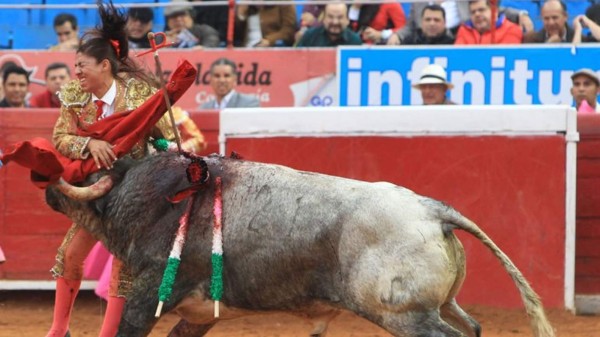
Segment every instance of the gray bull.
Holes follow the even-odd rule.
[[[538,297],[512,262],[476,225],[445,204],[388,183],[370,183],[295,170],[281,166],[214,157],[205,158],[212,177],[195,197],[187,240],[171,300],[166,303],[164,311],[175,310],[182,318],[168,336],[202,336],[215,324],[210,297],[212,218],[215,176],[223,178],[224,291],[220,319],[228,319],[259,312],[284,311],[307,318],[314,323],[313,336],[324,336],[328,323],[344,308],[369,320],[396,336],[480,336],[480,325],[457,305],[455,298],[465,278],[465,257],[462,245],[453,233],[453,229],[461,229],[473,235],[492,251],[513,279],[521,294],[535,337],[554,336]],[[157,320],[154,316],[161,278],[185,202],[174,204],[166,199],[189,186],[185,171],[191,160],[172,153],[151,156],[137,165],[118,165],[111,173],[112,189],[107,193],[98,187],[82,190],[62,184],[47,189],[47,201],[51,206],[85,227],[106,245],[109,250],[128,265],[134,275],[133,290],[128,299],[118,336],[148,336]],[[90,201],[73,200],[72,197],[94,199]]]

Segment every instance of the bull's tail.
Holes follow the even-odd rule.
[[[489,248],[492,252],[501,262],[515,283],[520,293],[534,333],[535,337],[554,337],[555,333],[546,316],[539,297],[531,287],[522,274],[509,258],[476,224],[468,219],[452,208],[440,203],[439,214],[442,220],[451,228],[457,228],[465,231],[471,234],[480,240],[483,244]]]

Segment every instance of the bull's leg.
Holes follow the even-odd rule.
[[[465,337],[465,335],[461,332],[442,320],[437,310],[433,310],[425,312],[414,312],[416,311],[402,313],[392,312],[383,313],[378,319],[371,320],[392,334],[397,337]]]
[[[149,335],[154,325],[156,324],[157,320],[154,316],[155,304],[144,304],[151,302],[135,300],[131,295],[127,300],[123,314],[116,337],[144,337]]]
[[[481,327],[477,321],[470,316],[456,303],[455,299],[453,299],[449,302],[444,304],[441,308],[441,316],[444,320],[457,329],[461,331],[466,335],[470,337],[481,337]]]
[[[205,335],[216,323],[212,323],[203,325],[192,324],[182,319],[178,323],[170,332],[167,337],[201,337]]]
[[[158,299],[158,286],[151,282],[156,277],[153,275],[162,275],[159,270],[149,269],[147,271],[135,277],[130,293],[128,295],[117,335],[117,337],[142,337],[148,335],[159,318],[154,317]],[[171,309],[166,304],[163,313]]]
[[[338,309],[333,309],[328,306],[323,306],[318,304],[306,310],[308,312],[300,313],[295,314],[306,320],[311,324],[313,328],[309,336],[312,337],[325,337],[327,332],[328,325],[335,317],[339,315],[341,311]]]
[[[323,316],[317,319],[317,318],[311,320],[311,322],[313,326],[313,328],[309,336],[312,337],[324,337],[326,336],[329,323],[339,314],[339,311],[335,311],[329,316]]]

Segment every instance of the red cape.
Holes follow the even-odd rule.
[[[34,139],[15,144],[0,157],[2,164],[14,162],[24,167],[31,169],[31,179],[38,187],[43,188],[57,181],[62,176],[67,182],[74,183],[83,181],[90,174],[99,170],[91,157],[84,160],[73,160],[60,154],[49,140],[41,138]],[[134,145],[146,136],[167,110],[163,89],[159,90],[138,108],[130,111],[113,115],[99,121],[90,126],[88,130],[78,132],[81,136],[104,140],[114,145],[113,150],[118,158],[130,152]],[[167,83],[165,88],[172,104],[182,96],[195,80],[197,70],[185,59],[178,66]]]

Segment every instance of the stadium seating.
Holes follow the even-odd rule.
[[[54,36],[53,23],[54,17],[60,13],[72,13],[78,20],[81,32],[100,23],[97,9],[93,8],[29,8],[23,9],[19,8],[17,9],[0,9],[0,49],[5,49],[9,47],[9,36],[13,43],[11,48],[16,49],[45,49],[56,43],[56,37]],[[80,4],[92,5],[96,4],[96,0],[25,0],[23,4],[52,5],[82,5]],[[162,30],[164,27],[164,8],[153,7],[155,15],[154,24],[154,30]],[[171,0],[112,0],[117,6],[127,3],[167,3]],[[0,0],[0,4],[15,5],[16,0]]]
[[[16,25],[29,24],[39,24],[40,18],[40,10],[28,8],[24,9],[18,8],[20,9],[0,9],[0,23],[12,26]],[[19,4],[42,5],[44,0],[27,0],[22,2],[18,2]],[[0,0],[0,4],[5,5],[15,5],[16,1],[14,0]]]
[[[14,40],[12,30],[10,25],[2,24],[0,24],[0,50],[3,49],[12,49]]]
[[[164,7],[156,7],[158,8],[154,8],[154,30],[156,30],[160,31],[164,29],[165,24]],[[172,2],[169,0],[157,0],[156,3],[167,3]]]
[[[540,20],[540,1],[534,0],[502,0],[499,4],[503,7],[507,7],[527,11],[529,16],[534,22],[535,28],[540,30],[541,25],[535,23]]]
[[[92,9],[78,8],[47,8],[40,10],[40,15],[41,21],[39,24],[48,26],[52,27],[55,16],[61,13],[69,13],[73,15],[77,18],[79,25],[87,25],[88,17],[88,13],[86,13]],[[43,0],[46,5],[63,5],[67,4],[76,5],[87,4],[89,5],[97,3],[93,0]],[[94,23],[90,24],[93,25]]]
[[[43,25],[12,25],[0,24],[0,49],[9,49],[9,40],[12,41],[11,49],[46,49],[53,44],[56,43],[56,37],[54,31]]]
[[[406,19],[408,20],[410,15],[412,3],[410,2],[402,2],[401,5],[403,9]]]
[[[573,19],[577,16],[585,13],[586,9],[593,4],[586,0],[566,0],[565,3],[567,7],[567,10],[569,14],[569,24],[571,24]]]
[[[297,3],[295,6],[296,10],[297,24],[300,25],[301,18],[304,5],[304,4],[302,1],[301,3]]]

